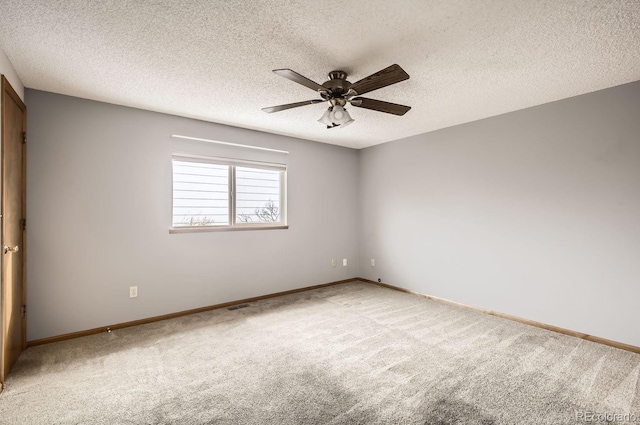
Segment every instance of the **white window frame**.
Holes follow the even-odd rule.
[[[251,230],[284,229],[288,229],[287,218],[287,168],[286,164],[273,163],[227,158],[206,156],[187,154],[173,154],[171,160],[172,165],[171,194],[171,225],[169,229],[169,233],[184,233],[226,231]],[[173,226],[173,206],[174,202],[173,183],[173,160],[229,166],[228,186],[229,190],[229,224],[202,226]],[[245,223],[236,221],[236,198],[235,194],[236,186],[236,166],[277,171],[280,173],[280,201],[279,205],[280,221],[272,223],[263,223],[255,222]]]

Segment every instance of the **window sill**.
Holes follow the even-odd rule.
[[[240,231],[265,230],[289,229],[289,225],[273,225],[271,226],[221,226],[217,227],[209,226],[180,227],[169,227],[169,234],[188,233],[213,232]]]

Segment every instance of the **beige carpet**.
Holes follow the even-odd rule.
[[[73,340],[30,348],[21,356],[0,397],[0,424],[445,424],[555,424],[598,423],[624,423],[633,414],[640,423],[640,355],[596,344],[364,283],[356,282],[252,303],[248,308],[231,311],[223,309]]]

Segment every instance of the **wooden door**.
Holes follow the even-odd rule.
[[[3,75],[1,79],[2,89],[1,100],[2,106],[1,171],[2,175],[1,196],[2,241],[0,254],[1,268],[1,318],[2,322],[0,374],[0,384],[4,385],[5,377],[26,345],[26,315],[24,273],[24,230],[26,226],[25,171],[26,109],[24,104]]]

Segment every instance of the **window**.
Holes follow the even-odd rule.
[[[286,228],[286,165],[278,164],[186,155],[174,155],[172,159],[173,163],[173,195],[172,232],[211,230],[243,230],[259,228]]]

